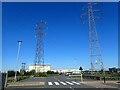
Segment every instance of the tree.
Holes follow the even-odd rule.
[[[35,74],[35,70],[31,70],[30,73],[30,75],[34,75]]]
[[[20,75],[25,75],[26,73],[26,71],[22,69],[20,71]]]
[[[13,77],[15,75],[15,71],[8,71],[8,77]]]
[[[54,71],[47,71],[47,74],[54,74]]]
[[[18,70],[17,73],[18,77],[20,74],[20,72]]]

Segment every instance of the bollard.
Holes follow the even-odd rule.
[[[106,83],[106,78],[104,76],[103,80],[104,78],[104,83]]]

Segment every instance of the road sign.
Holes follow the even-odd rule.
[[[83,77],[82,72],[83,68],[81,66],[79,69],[81,72],[81,83],[83,81]]]
[[[81,67],[78,69],[82,71],[84,69]]]

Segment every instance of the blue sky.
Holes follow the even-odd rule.
[[[20,68],[21,67],[21,63],[24,62],[27,64],[27,69],[29,64],[33,64],[34,60],[35,52],[35,33],[34,31],[36,27],[36,22],[40,21],[41,19],[47,21],[47,24],[48,30],[45,30],[46,34],[44,43],[45,57],[45,63],[50,64],[52,69],[63,68],[79,68],[79,66],[81,66],[85,69],[89,69],[90,68],[89,37],[89,32],[87,26],[87,21],[85,25],[83,25],[80,19],[80,14],[84,12],[80,9],[87,3],[73,3],[67,2],[69,3],[3,3],[3,28],[2,35],[3,41],[2,39],[3,51],[3,69],[6,70],[11,69],[15,69],[16,67],[16,60],[18,45],[17,41],[22,40],[23,42],[21,46],[21,48],[18,67]],[[100,42],[101,50],[103,59],[105,66],[105,68],[112,67],[117,67],[118,65],[118,8],[117,3],[98,3],[98,7],[97,8],[101,10],[102,14],[100,15],[101,19],[96,21],[97,30]]]

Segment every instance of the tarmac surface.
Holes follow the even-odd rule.
[[[44,77],[38,78],[40,77],[36,78],[38,77],[34,78],[35,77],[31,78],[30,78],[26,80],[24,80],[20,82],[9,84],[7,88],[4,90],[50,90],[50,89],[54,90],[58,89],[56,90],[79,90],[84,88],[86,90],[86,89],[90,89],[91,88],[93,90],[99,88],[110,88],[114,90],[116,89],[116,90],[118,89],[117,86],[114,86],[113,83],[114,82],[103,84],[102,82],[96,81],[91,81],[87,80],[89,81],[86,80],[82,82],[81,83],[79,78],[75,79],[71,79],[66,76],[62,75],[58,76],[50,77]],[[114,84],[116,85],[115,83]]]

